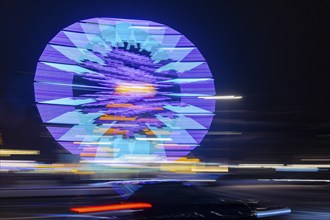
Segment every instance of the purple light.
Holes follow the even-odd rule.
[[[164,25],[149,21],[105,18],[94,18],[78,22],[60,31],[47,45],[38,62],[35,78],[35,95],[38,108],[43,121],[54,138],[66,149],[73,154],[83,154],[90,146],[97,147],[95,154],[89,159],[100,158],[123,158],[130,155],[161,155],[164,159],[185,157],[192,150],[199,145],[211,124],[216,101],[197,97],[211,96],[215,94],[212,75],[205,60],[197,48],[182,34]]]

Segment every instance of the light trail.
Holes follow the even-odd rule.
[[[139,202],[141,203],[129,203],[115,204],[105,205],[91,206],[79,207],[71,208],[70,210],[73,212],[84,213],[95,212],[114,211],[122,210],[135,209],[139,209],[150,208],[153,206],[149,203]]]

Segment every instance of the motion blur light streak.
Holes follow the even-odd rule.
[[[39,59],[35,76],[35,98],[41,118],[56,141],[72,154],[80,155],[81,159],[91,160],[101,158],[110,160],[117,158],[125,159],[127,155],[156,155],[163,160],[175,160],[186,155],[198,146],[206,134],[214,116],[215,106],[215,100],[199,99],[199,97],[210,97],[215,95],[214,83],[207,63],[197,48],[183,35],[170,27],[150,21],[107,18],[92,18],[75,23],[59,32],[47,45]],[[86,152],[87,148],[92,145],[97,147],[94,153]],[[106,150],[102,146],[116,149],[116,153],[111,155],[111,150]],[[175,149],[166,146],[166,144],[177,144]]]
[[[226,100],[230,100],[241,99],[244,97],[240,96],[228,95],[230,96],[202,96],[197,98],[206,99],[213,99]]]
[[[327,0],[311,1],[241,1],[159,1],[103,0],[61,1],[33,1],[3,0],[0,7],[2,52],[0,106],[0,219],[114,219],[119,220],[214,219],[330,220],[329,178],[330,174],[330,110],[329,95],[330,7]],[[122,17],[127,19],[100,17],[96,16]]]
[[[112,211],[126,210],[133,209],[141,209],[150,208],[153,206],[149,203],[145,203],[141,202],[139,203],[134,203],[116,204],[106,205],[94,206],[90,206],[71,208],[70,210],[74,212],[83,213],[97,212]]]
[[[287,214],[291,213],[291,210],[289,208],[285,208],[285,209],[274,210],[264,211],[259,211],[255,212],[255,214],[258,218],[262,218],[266,217],[275,216]]]
[[[330,183],[330,180],[313,179],[257,179],[260,181],[275,181],[282,182],[280,181],[287,182],[325,182]]]
[[[11,149],[0,149],[0,156],[4,156],[19,155],[39,155],[40,153],[40,151],[36,150],[27,150]]]
[[[298,167],[294,168],[288,167],[284,167],[286,168],[276,168],[274,169],[278,172],[317,172],[320,170],[317,168],[312,168],[314,167],[308,168],[302,168]]]
[[[137,140],[144,141],[142,140],[153,141],[172,141],[172,139],[170,138],[134,138]]]

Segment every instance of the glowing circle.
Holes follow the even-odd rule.
[[[92,18],[75,23],[62,30],[47,44],[38,62],[35,77],[35,98],[39,112],[43,122],[56,141],[68,151],[74,154],[80,155],[82,159],[122,159],[139,156],[148,156],[152,159],[163,160],[174,160],[186,155],[199,145],[209,128],[212,121],[216,101],[197,97],[213,96],[215,92],[212,75],[205,60],[197,48],[182,34],[167,26],[150,21],[107,18]]]

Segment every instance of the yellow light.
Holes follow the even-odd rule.
[[[182,173],[196,173],[193,171],[192,170],[194,166],[193,166],[189,164],[161,164],[160,166],[160,170],[163,171],[169,172]]]
[[[123,84],[115,87],[115,92],[118,93],[124,94],[135,93],[154,93],[156,92],[155,87],[149,84]]]
[[[38,150],[26,150],[10,149],[0,149],[0,156],[4,156],[17,155],[39,155],[40,153],[40,151]]]
[[[196,172],[211,172],[209,173],[218,172],[228,172],[228,167],[212,166],[197,166],[191,169],[193,170],[191,171]]]
[[[176,161],[176,162],[183,163],[198,163],[201,161],[197,158],[192,158],[182,157],[177,160]]]

